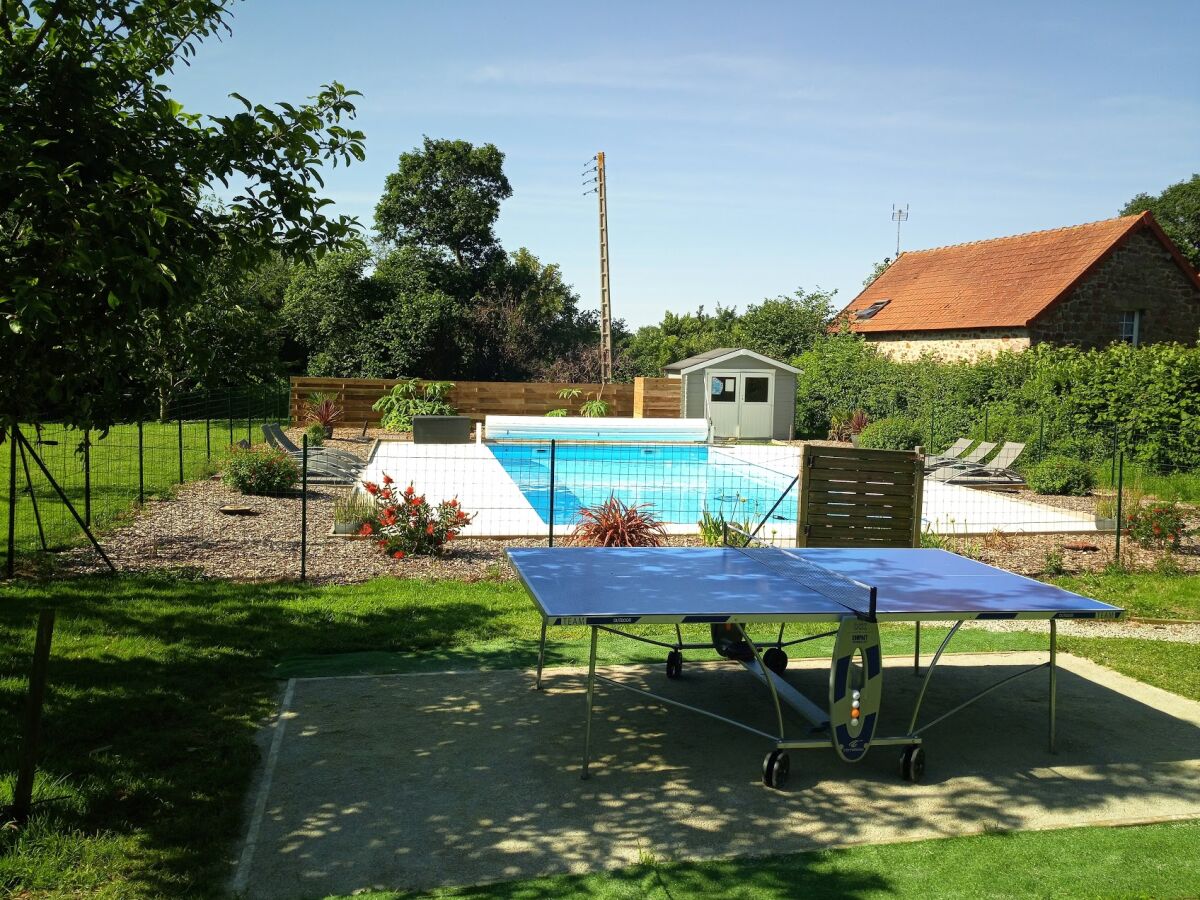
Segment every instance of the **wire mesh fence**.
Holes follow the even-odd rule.
[[[647,526],[669,543],[719,543],[722,523],[734,524],[778,545],[795,544],[801,444],[727,444],[599,443],[567,440],[424,444],[346,429],[311,447],[301,424],[290,422],[283,390],[186,397],[171,406],[166,417],[117,425],[101,436],[50,424],[20,429],[21,440],[0,452],[0,474],[6,485],[14,462],[11,542],[16,555],[87,546],[85,528],[95,533],[118,570],[180,566],[238,578],[349,580],[423,570],[385,555],[417,543],[404,512],[409,498],[424,499],[437,536],[458,560],[500,556],[498,551],[478,552],[483,541],[567,545],[582,525],[620,530]],[[1159,564],[1162,558],[1196,564],[1200,468],[1165,468],[1120,431],[1107,441],[1082,441],[1056,432],[1056,417],[990,402],[964,412],[931,407],[926,433],[899,439],[921,443],[927,454],[922,513],[923,541],[1033,573],[1073,569],[1071,553],[1092,554],[1087,569],[1118,561],[1135,565]],[[291,467],[293,477],[256,484],[249,493],[211,477],[220,470],[228,479],[241,445],[260,447],[270,442]],[[1057,487],[1032,483],[1035,469],[1056,457],[1065,458]],[[612,499],[624,506],[621,522],[603,507]],[[448,535],[442,518],[462,516]]]

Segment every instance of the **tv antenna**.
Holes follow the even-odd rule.
[[[900,233],[901,223],[907,221],[909,217],[909,207],[906,203],[903,209],[898,208],[894,203],[891,216],[892,220],[896,222],[897,226],[896,253],[896,259],[900,254]]]
[[[611,309],[607,214],[607,202],[605,168],[605,154],[599,151],[591,161],[591,165],[582,173],[585,177],[590,174],[595,176],[584,181],[583,186],[594,185],[584,191],[584,195],[594,193],[598,194],[599,210],[601,299],[600,345],[601,383],[606,384],[612,381],[612,354]]]

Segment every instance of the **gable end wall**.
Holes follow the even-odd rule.
[[[1180,269],[1169,252],[1147,228],[1131,236],[1066,297],[1051,307],[1031,323],[1029,330],[1032,343],[1072,344],[1083,348],[1102,347],[1118,339],[1120,314],[1124,311],[1140,310],[1139,344],[1173,341],[1194,344],[1200,334],[1200,290]]]

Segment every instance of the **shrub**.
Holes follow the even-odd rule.
[[[1031,467],[1026,475],[1026,480],[1031,490],[1038,494],[1083,496],[1089,494],[1095,483],[1095,477],[1091,466],[1078,460],[1060,456],[1052,456]]]
[[[395,489],[393,479],[384,473],[382,485],[364,481],[364,490],[373,498],[374,512],[364,523],[358,534],[365,536],[375,536],[376,544],[389,556],[400,559],[408,555],[442,555],[447,544],[455,539],[474,517],[461,510],[457,498],[442,501],[434,508],[423,495],[418,495],[412,483],[402,491]]]
[[[613,496],[603,503],[594,507],[584,507],[579,510],[582,520],[572,532],[570,543],[579,546],[630,547],[661,547],[666,537],[665,527],[652,513],[644,511],[649,504],[637,504],[629,506]]]
[[[308,446],[311,448],[322,446],[326,436],[325,427],[318,423],[314,423],[305,430],[305,434],[308,439]]]
[[[321,392],[317,392],[310,395],[305,407],[307,417],[309,422],[322,428],[324,434],[331,434],[334,425],[343,418],[343,409],[336,401],[336,395]]]
[[[1144,548],[1171,549],[1178,549],[1180,542],[1186,531],[1186,523],[1183,513],[1175,503],[1154,502],[1147,504],[1140,504],[1125,516],[1125,533]]]
[[[454,415],[456,411],[446,398],[455,385],[447,381],[433,381],[422,383],[419,379],[413,378],[398,383],[372,406],[373,410],[383,412],[381,427],[392,432],[412,431],[412,417],[420,415]]]
[[[230,451],[225,463],[223,479],[224,483],[246,494],[268,494],[284,492],[294,488],[301,476],[299,464],[285,452],[266,446],[248,448],[236,448]]]
[[[922,442],[922,431],[917,423],[908,419],[899,417],[887,417],[876,421],[866,426],[859,436],[858,446],[865,448],[900,450],[911,450]]]
[[[375,518],[376,506],[373,498],[364,495],[357,489],[348,494],[335,500],[333,510],[333,520],[335,524],[351,524],[357,527]]]
[[[752,531],[754,526],[748,521],[743,523],[729,522],[722,513],[712,514],[705,505],[701,518],[697,523],[702,543],[706,546],[725,546],[727,524],[735,526],[748,533]],[[748,539],[734,532],[730,532],[728,536],[729,546],[745,546],[749,543]]]

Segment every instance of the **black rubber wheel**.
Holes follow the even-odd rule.
[[[782,789],[787,782],[790,768],[790,761],[788,753],[782,750],[774,750],[766,755],[763,765],[763,782],[766,786],[776,789]]]
[[[668,653],[666,661],[666,673],[668,678],[675,679],[681,677],[683,664],[682,652],[673,650]]]
[[[918,783],[922,780],[925,769],[925,757],[922,747],[914,744],[905,748],[901,756],[901,774],[904,779],[913,783]]]
[[[780,675],[786,670],[788,662],[788,657],[785,651],[777,647],[771,647],[764,652],[762,658],[766,667],[773,672]]]

